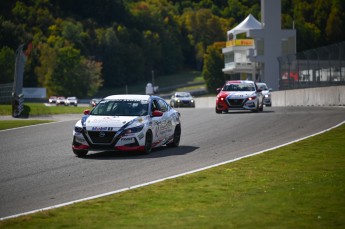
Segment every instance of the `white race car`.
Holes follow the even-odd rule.
[[[67,106],[74,105],[72,106],[77,106],[78,104],[78,99],[75,97],[67,97],[65,101],[65,105]]]
[[[271,93],[272,89],[267,87],[268,86],[264,83],[260,82],[261,83],[256,83],[258,87],[258,88],[262,90],[262,93],[264,97],[264,103],[267,107],[271,107],[272,105],[271,97]]]
[[[147,154],[151,152],[152,148],[158,147],[164,145],[171,147],[177,147],[180,141],[181,131],[180,113],[168,105],[165,100],[157,96],[147,95],[112,95],[101,100],[92,110],[85,110],[83,118],[76,123],[73,133],[72,151],[79,157],[86,156],[89,150],[104,151],[112,150],[127,151],[141,151]]]

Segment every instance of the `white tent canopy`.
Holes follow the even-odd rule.
[[[241,22],[241,23],[231,30],[227,32],[228,41],[229,40],[236,39],[236,35],[239,34],[246,32],[247,32],[252,29],[262,29],[262,25],[255,17],[250,14]]]

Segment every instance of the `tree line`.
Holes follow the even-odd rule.
[[[25,68],[24,87],[46,87],[48,95],[75,95],[79,97],[92,96],[101,88],[113,88],[150,79],[152,70],[161,75],[176,73],[187,68],[202,70],[206,81],[211,85],[216,83],[209,80],[214,75],[221,77],[222,64],[206,59],[211,57],[222,61],[221,51],[218,46],[215,53],[209,46],[216,42],[226,40],[226,32],[234,27],[250,14],[260,20],[260,1],[256,0],[178,0],[97,0],[28,0],[24,1],[0,0],[0,83],[13,82],[15,51],[20,44],[32,43],[32,48]],[[282,0],[282,29],[290,29],[294,26],[297,31],[297,52],[345,40],[345,32],[343,28],[345,20],[345,2],[341,0]]]

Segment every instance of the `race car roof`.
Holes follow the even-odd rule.
[[[253,81],[243,80],[229,80],[231,81],[226,81],[226,85],[230,84],[234,84],[249,83],[253,83],[254,85],[254,82]]]
[[[149,100],[150,96],[151,95],[144,95],[128,94],[122,94],[118,95],[111,95],[104,98],[104,99],[113,100],[111,99],[116,100],[126,99],[129,100]]]

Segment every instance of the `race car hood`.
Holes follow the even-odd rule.
[[[178,99],[185,100],[190,100],[194,98],[190,97],[184,96],[182,97],[178,97]]]
[[[265,95],[270,93],[270,91],[268,90],[262,90],[262,94]]]
[[[126,116],[95,116],[92,115],[88,116],[84,116],[82,120],[82,125],[88,130],[105,131],[109,130],[113,131],[117,131],[118,130],[125,125],[128,126],[134,123],[140,124],[140,123],[144,121],[144,119],[140,117]]]
[[[242,91],[222,91],[219,93],[219,97],[237,98],[246,98],[252,96],[256,94],[254,91],[246,91],[240,92]]]

